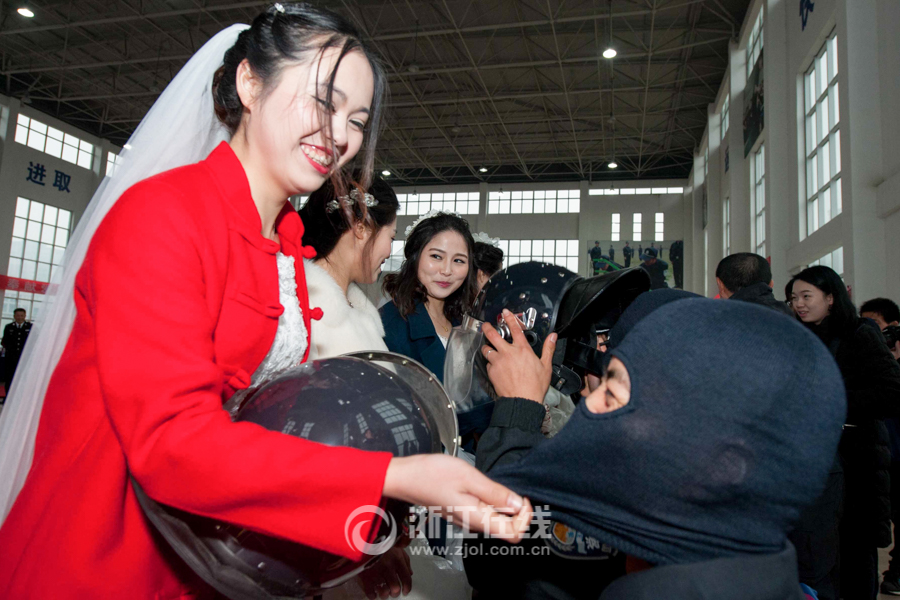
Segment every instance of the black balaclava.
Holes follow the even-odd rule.
[[[670,289],[653,290],[642,293],[628,306],[609,333],[609,349],[615,348],[634,327],[642,319],[652,312],[663,306],[676,301],[691,298],[702,298],[702,296],[676,288],[668,288]]]
[[[655,564],[682,564],[741,554],[775,553],[784,549],[786,534],[799,517],[800,511],[821,493],[835,454],[847,407],[840,372],[824,345],[800,324],[788,321],[771,309],[750,304],[696,298],[680,300],[658,308],[639,321],[610,354],[623,362],[632,381],[629,404],[613,412],[600,415],[589,412],[583,401],[561,432],[515,463],[493,470],[490,477],[541,505],[551,505],[550,516],[619,550]]]

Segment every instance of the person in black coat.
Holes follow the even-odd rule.
[[[633,257],[634,253],[634,249],[630,247],[629,243],[627,240],[622,250],[623,254],[625,268],[629,268],[631,265],[631,261]]]
[[[674,282],[676,288],[683,288],[683,241],[675,241],[670,245],[669,254],[669,258],[672,264]]]
[[[736,600],[801,600],[795,553],[785,534],[801,512],[820,492],[838,443],[846,404],[839,371],[827,351],[810,332],[771,311],[745,304],[673,296],[661,307],[655,301],[673,291],[645,293],[651,302],[634,301],[611,331],[606,376],[578,407],[565,428],[550,440],[541,440],[534,430],[541,413],[540,396],[549,379],[552,345],[536,360],[521,333],[513,330],[513,344],[506,344],[485,324],[485,336],[494,348],[484,347],[489,376],[500,398],[492,424],[479,447],[478,466],[534,501],[536,506],[548,504],[549,532],[560,522],[573,539],[593,540],[655,566],[609,582],[605,571],[586,561],[573,561],[565,576],[556,573],[563,566],[525,552],[516,571],[482,550],[466,557],[466,571],[476,589],[486,589],[485,598],[543,598],[598,597],[602,600],[665,598],[728,598]],[[724,376],[729,382],[729,402],[723,404],[715,385]],[[554,545],[553,534],[532,543]],[[673,358],[671,347],[685,349]],[[543,385],[531,385],[545,373]],[[480,543],[470,539],[467,549]]]
[[[716,269],[716,281],[720,298],[738,300],[762,305],[774,309],[783,314],[794,317],[793,311],[784,303],[775,298],[772,289],[774,283],[772,279],[771,267],[765,257],[752,253],[745,252],[732,254],[722,259]]]
[[[791,280],[786,289],[797,317],[826,345],[839,366],[847,393],[848,413],[839,449],[844,476],[844,514],[818,515],[819,526],[834,526],[829,521],[839,517],[839,569],[840,595],[849,599],[875,600],[878,592],[877,549],[891,544],[890,468],[891,458],[888,435],[883,419],[900,415],[900,367],[887,348],[879,330],[868,320],[859,318],[840,277],[829,267],[815,266],[804,270]],[[820,547],[819,552],[831,551]]]
[[[645,252],[640,255],[642,261],[641,268],[645,270],[650,276],[652,290],[665,289],[669,287],[666,281],[666,272],[668,268],[668,263],[657,258],[657,252],[655,248],[648,248]]]
[[[27,314],[24,308],[17,308],[14,312],[14,322],[7,324],[3,331],[2,342],[0,342],[5,352],[3,379],[7,394],[9,393],[15,372],[31,330],[32,324],[25,321]]]

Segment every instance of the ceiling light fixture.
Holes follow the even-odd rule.
[[[614,160],[613,160],[609,162],[607,166],[611,169],[616,169],[618,166],[617,162]]]
[[[23,6],[19,8],[18,7],[17,12],[22,16],[28,18],[33,18],[35,15],[33,11],[28,8],[28,6]]]
[[[615,57],[617,55],[617,51],[614,49],[610,47],[605,50],[602,54],[603,57],[607,59],[611,59]]]
[[[392,173],[388,170],[384,170],[380,173],[385,177],[389,177],[391,174]]]
[[[489,170],[485,167],[480,167],[478,172],[485,173]]]

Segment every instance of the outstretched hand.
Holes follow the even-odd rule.
[[[556,346],[557,334],[551,333],[544,342],[541,358],[536,355],[524,335],[520,321],[508,310],[504,309],[503,316],[512,337],[512,343],[506,342],[498,332],[489,324],[485,323],[482,328],[486,339],[493,347],[486,345],[481,350],[487,361],[487,374],[498,396],[522,398],[542,403],[550,384],[552,373],[552,359]]]
[[[468,527],[471,531],[482,532],[517,543],[529,529],[533,509],[530,503],[504,486],[493,481],[463,460],[440,454],[427,454],[392,459],[388,468],[383,489],[384,496],[427,507],[439,507],[441,513],[448,521]]]

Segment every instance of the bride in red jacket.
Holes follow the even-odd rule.
[[[344,541],[343,526],[353,509],[391,497],[417,504],[462,507],[486,504],[510,508],[518,516],[493,515],[491,529],[525,530],[529,504],[459,460],[437,455],[392,458],[389,454],[328,447],[231,420],[221,404],[270,369],[306,360],[310,322],[325,309],[308,305],[302,258],[315,254],[301,244],[303,225],[286,198],[318,189],[329,176],[339,185],[340,168],[359,154],[364,174],[371,175],[375,142],[384,107],[385,76],[355,30],[339,16],[305,5],[275,4],[248,28],[235,26],[214,37],[187,65],[152,108],[123,153],[123,168],[102,184],[73,238],[56,297],[25,357],[0,427],[0,556],[0,598],[188,598],[210,594],[155,534],[136,501],[129,474],[158,502],[356,559],[361,555]]]

